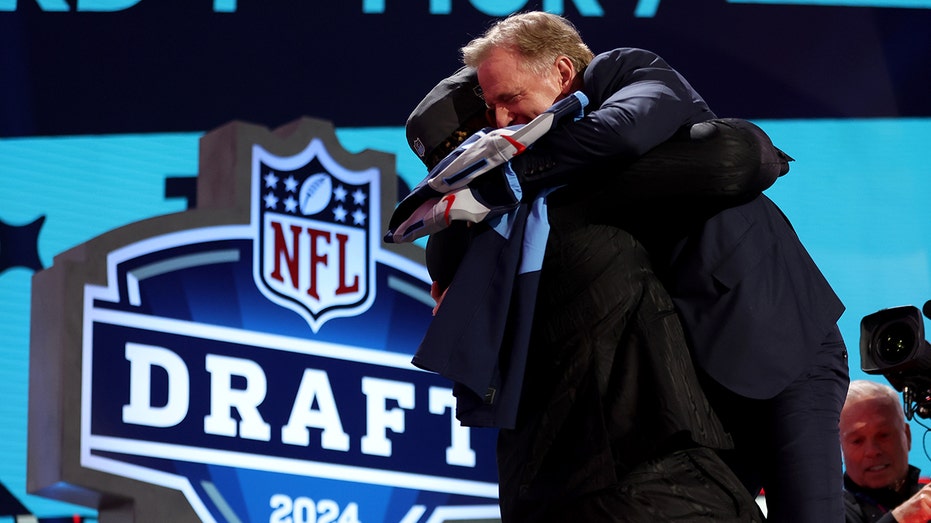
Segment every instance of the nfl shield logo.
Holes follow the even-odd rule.
[[[30,389],[30,481],[45,495],[72,502],[76,486],[83,500],[117,520],[130,513],[139,523],[185,522],[350,522],[447,521],[498,517],[493,431],[473,431],[454,421],[455,398],[446,379],[412,366],[411,357],[431,319],[432,301],[421,247],[406,252],[381,242],[383,213],[397,197],[380,193],[396,179],[390,155],[372,150],[352,155],[341,146],[330,123],[305,117],[274,131],[235,121],[203,137],[196,208],[120,227],[60,256],[33,280],[34,303],[32,325],[41,325],[31,341],[30,373],[58,385]]]
[[[378,199],[380,174],[376,168],[353,172],[339,165],[326,150],[322,140],[314,139],[303,152],[291,157],[274,156],[259,145],[254,145],[252,163],[252,220],[258,241],[254,242],[255,282],[269,299],[302,315],[315,333],[329,318],[360,315],[371,306],[374,298],[372,284],[374,271],[373,242],[377,241],[380,212]]]

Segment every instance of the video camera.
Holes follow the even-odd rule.
[[[925,339],[922,313],[931,320],[931,300],[924,304],[922,311],[913,306],[904,306],[884,309],[864,317],[861,322],[860,352],[861,358],[861,369],[868,374],[883,375],[895,389],[903,394],[906,417],[910,420],[916,414],[923,418],[931,418],[931,346]]]

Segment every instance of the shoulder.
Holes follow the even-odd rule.
[[[599,70],[619,68],[628,69],[633,69],[645,67],[668,67],[668,64],[657,54],[651,51],[645,49],[630,47],[622,47],[598,54],[593,59],[586,71],[593,70]]]
[[[587,95],[596,100],[603,96],[610,94],[627,85],[639,82],[652,81],[664,83],[681,82],[677,74],[661,57],[654,52],[638,48],[618,48],[597,55],[583,72],[583,82]]]
[[[860,502],[853,492],[845,489],[844,492],[845,518],[845,523],[867,523],[868,519],[864,512]]]

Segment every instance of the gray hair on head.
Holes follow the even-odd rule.
[[[568,56],[576,71],[581,71],[593,60],[593,53],[583,41],[577,28],[566,18],[542,11],[534,11],[513,14],[494,23],[483,35],[472,40],[461,49],[464,64],[471,67],[478,67],[488,56],[492,49],[500,47],[510,48],[526,59],[526,67],[537,74],[544,74],[548,67],[552,66],[560,56]]]
[[[881,383],[869,380],[854,380],[850,382],[847,393],[846,404],[852,404],[860,401],[871,400],[879,400],[891,410],[898,413],[897,417],[904,422],[904,412],[899,395],[891,386]]]

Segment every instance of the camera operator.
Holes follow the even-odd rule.
[[[847,523],[861,523],[872,522],[925,523],[931,520],[931,486],[923,486],[919,479],[919,469],[908,463],[908,455],[911,445],[911,435],[898,394],[891,386],[867,380],[851,381],[839,424],[842,450],[846,471],[844,476],[846,517]]]

